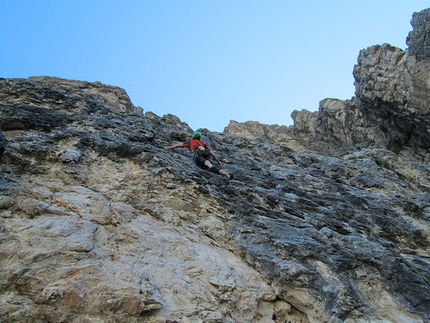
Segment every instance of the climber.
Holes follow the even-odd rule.
[[[209,159],[211,156],[222,168],[221,163],[218,158],[209,148],[201,139],[201,133],[196,131],[192,135],[192,139],[184,143],[180,143],[167,147],[167,149],[187,147],[193,155],[193,159],[200,168],[208,170],[216,174],[222,175],[230,179],[234,179],[234,174],[230,174],[223,170],[213,165]]]

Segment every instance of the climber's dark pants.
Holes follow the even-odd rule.
[[[195,155],[193,158],[193,159],[199,167],[203,169],[208,170],[216,174],[218,174],[219,170],[220,169],[214,166],[210,168],[205,165],[205,161],[208,160],[203,157],[204,156]],[[211,163],[213,164],[212,161]]]

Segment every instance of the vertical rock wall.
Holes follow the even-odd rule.
[[[328,322],[430,322],[430,175],[427,156],[428,136],[427,73],[428,59],[384,44],[361,51],[355,71],[357,96],[347,101],[328,99],[322,101],[318,112],[294,112],[296,123],[293,127],[263,125],[257,122],[231,123],[224,133],[214,133],[202,128],[203,139],[220,158],[226,170],[236,175],[232,181],[198,168],[185,150],[165,150],[166,145],[187,140],[192,130],[174,115],[158,116],[134,107],[123,89],[102,84],[41,77],[25,79],[0,79],[0,322],[239,322],[243,323]],[[413,17],[426,22],[427,10]],[[411,33],[409,43],[422,38]]]
[[[358,57],[358,62],[353,71],[356,89],[355,97],[350,100],[342,101],[334,99],[321,100],[318,113],[310,113],[306,111],[294,111],[292,116],[296,124],[283,132],[285,139],[299,133],[294,141],[289,140],[289,147],[297,151],[314,151],[320,153],[342,154],[347,150],[365,148],[384,148],[418,161],[428,163],[430,159],[429,149],[430,145],[430,113],[429,109],[430,95],[430,69],[429,50],[430,10],[427,9],[413,15],[411,23],[414,28],[409,34],[407,41],[409,48],[404,51],[387,44],[373,46],[361,51]],[[225,130],[230,133],[233,126],[231,125]]]

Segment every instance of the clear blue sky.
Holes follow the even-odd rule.
[[[358,1],[338,0],[155,0],[2,0],[0,4],[0,77],[11,78],[44,75],[78,80],[95,81],[124,88],[134,104],[161,116],[168,113],[174,114],[194,129],[201,128],[222,132],[232,119],[239,122],[256,121],[267,124],[292,125],[291,112],[297,110],[317,111],[320,100],[327,98],[351,99],[355,91],[352,72],[360,50],[378,44],[388,43],[402,49],[406,48],[405,40],[411,28],[410,21],[413,13],[430,7],[429,0],[364,0]]]

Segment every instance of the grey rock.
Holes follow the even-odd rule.
[[[7,141],[2,132],[0,130],[0,159],[3,154],[5,150],[7,145]]]
[[[406,40],[406,42],[409,47],[409,51],[412,55],[416,56],[417,60],[420,61],[430,58],[430,41],[428,27],[430,20],[430,14],[429,10],[425,10],[413,14],[411,22],[413,29],[409,34]]]

